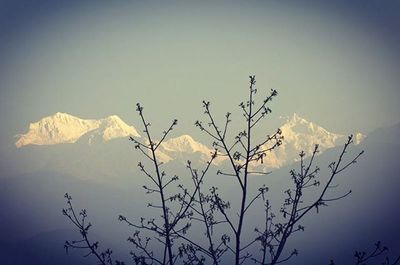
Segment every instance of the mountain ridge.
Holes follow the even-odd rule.
[[[29,131],[25,134],[17,135],[19,138],[15,144],[19,148],[28,145],[55,145],[63,143],[70,143],[83,142],[84,145],[91,145],[95,143],[107,142],[113,139],[121,138],[131,136],[136,137],[140,137],[134,126],[130,126],[123,121],[115,114],[103,119],[81,119],[72,115],[59,112],[53,115],[45,117],[37,122],[29,124]],[[261,167],[266,170],[279,168],[292,162],[295,162],[300,152],[304,150],[309,155],[312,151],[315,144],[319,144],[321,152],[339,145],[343,144],[347,138],[347,135],[333,133],[318,125],[303,118],[295,113],[281,126],[282,134],[284,138],[281,146],[267,153],[263,163]],[[157,153],[161,162],[166,163],[175,160],[179,161],[184,164],[189,160],[201,162],[205,162],[209,160],[214,149],[197,141],[191,136],[187,134],[165,140],[158,148]],[[363,140],[365,136],[358,132],[355,136],[355,143],[358,144]],[[226,157],[218,156],[213,162],[217,166],[226,160]],[[263,148],[268,148],[267,144]]]
[[[27,134],[17,134],[16,137],[18,139],[15,144],[17,148],[20,148],[27,145],[52,145],[66,143],[75,143],[84,135],[88,133],[93,133],[90,138],[101,137],[104,142],[116,138],[131,136],[140,137],[136,130],[133,126],[129,126],[116,115],[111,115],[103,119],[82,119],[66,113],[57,112],[53,115],[45,117],[36,122],[29,124],[29,128]]]

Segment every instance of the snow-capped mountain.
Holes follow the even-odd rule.
[[[174,160],[178,160],[185,163],[189,160],[193,161],[194,158],[199,161],[204,162],[210,160],[213,150],[210,148],[194,140],[191,136],[187,135],[183,135],[178,137],[170,139],[162,143],[157,150],[158,155],[160,160],[165,163]]]
[[[15,143],[18,148],[28,145],[52,145],[66,143],[74,143],[80,139],[84,135],[89,134],[89,141],[100,136],[103,141],[108,141],[115,138],[130,136],[138,137],[139,135],[134,127],[128,125],[115,115],[110,116],[104,119],[94,120],[96,119],[81,119],[66,113],[57,112],[56,114],[43,118],[37,122],[30,124],[27,133],[15,136],[19,139]]]
[[[107,141],[118,138],[122,138],[130,136],[136,137],[140,137],[140,136],[134,127],[128,125],[123,121],[116,115],[112,115],[108,117],[100,120],[100,124],[98,128],[88,133],[89,138],[88,143],[90,144],[97,140],[98,141],[106,142]]]
[[[67,143],[83,142],[85,146],[93,144],[106,142],[112,139],[128,137],[129,136],[140,137],[135,128],[127,124],[115,115],[102,119],[97,120],[91,119],[81,119],[65,113],[56,113],[55,115],[46,117],[37,122],[29,124],[29,131],[25,134],[19,135],[16,144],[17,148],[29,145],[53,145]],[[308,121],[296,114],[294,114],[285,121],[281,128],[284,139],[282,145],[268,153],[262,164],[254,163],[253,167],[260,167],[263,171],[278,168],[296,161],[300,152],[305,151],[307,155],[311,154],[315,144],[319,144],[320,153],[328,149],[344,144],[347,138],[347,135],[332,133],[314,123]],[[165,163],[175,161],[186,164],[187,160],[202,163],[210,160],[213,149],[195,140],[189,135],[183,135],[178,137],[169,139],[165,141],[158,147],[157,151],[158,159]],[[227,158],[223,156],[219,156],[212,162],[216,165],[223,163]],[[364,139],[364,135],[357,133],[355,136],[355,143],[357,144]]]
[[[298,160],[300,151],[304,151],[309,156],[313,151],[315,144],[319,145],[320,153],[328,149],[344,144],[347,139],[348,135],[338,134],[332,133],[312,122],[310,122],[299,116],[299,115],[295,113],[290,117],[288,117],[285,123],[279,128],[282,130],[282,134],[284,138],[281,146],[268,153],[266,158],[264,161],[264,167],[269,168],[279,168],[285,165]],[[354,133],[354,140],[355,144],[359,144],[365,137],[362,133]]]
[[[298,160],[300,151],[305,151],[306,156],[311,154],[314,148],[315,144],[319,145],[320,154],[328,149],[343,145],[347,139],[348,135],[336,134],[328,131],[320,126],[308,121],[295,113],[290,117],[286,121],[280,128],[284,137],[282,145],[268,153],[262,164],[257,162],[252,164],[253,169],[261,167],[261,170],[268,170],[282,167]],[[161,144],[157,151],[160,161],[167,162],[177,160],[185,164],[187,160],[205,162],[209,160],[212,153],[213,149],[198,142],[188,135],[182,135],[182,136],[168,140]],[[365,137],[362,133],[355,133],[354,138],[355,144],[359,144]],[[227,160],[227,157],[219,156],[212,163],[217,165]],[[264,148],[268,148],[267,144]]]

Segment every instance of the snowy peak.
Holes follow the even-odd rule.
[[[354,138],[354,143],[357,145],[361,143],[366,137],[367,136],[361,133],[355,133]]]
[[[157,152],[161,161],[166,162],[173,160],[179,160],[184,163],[188,160],[195,161],[193,160],[198,160],[202,162],[207,161],[211,158],[211,154],[213,153],[213,150],[206,146],[198,142],[188,135],[183,135],[178,137],[170,139],[162,143],[158,148]]]
[[[296,113],[294,113],[281,128],[284,136],[288,141],[292,141],[299,137],[305,137],[314,140],[315,144],[319,144],[323,148],[329,148],[337,146],[339,144],[343,144],[346,139],[347,141],[347,135],[333,133],[318,125],[303,118]],[[366,136],[358,132],[354,134],[354,143],[359,144]]]
[[[307,121],[299,115],[297,113],[293,113],[291,117],[288,118],[288,123],[296,124],[299,123],[308,123],[308,121]]]
[[[333,133],[314,123],[308,121],[295,113],[290,117],[289,117],[285,123],[280,127],[284,138],[281,146],[275,149],[267,155],[265,167],[270,168],[278,168],[282,166],[298,160],[298,155],[301,151],[305,151],[306,155],[312,154],[315,144],[319,144],[319,150],[322,152],[326,150],[343,144],[347,139],[347,135]],[[359,144],[365,137],[362,133],[357,133],[353,135],[355,144]]]
[[[57,112],[56,114],[43,118],[37,122],[30,124],[27,134],[17,135],[18,139],[15,145],[19,148],[26,145],[50,145],[64,143],[74,143],[84,134],[99,127],[99,121],[93,120],[84,120],[68,114]]]
[[[100,135],[105,142],[115,138],[130,136],[139,136],[134,127],[128,125],[124,122],[116,115],[110,116],[104,119],[97,120],[93,119],[81,119],[66,113],[57,112],[56,114],[43,118],[37,122],[30,124],[27,134],[22,134],[15,136],[19,139],[15,143],[18,148],[28,145],[52,145],[66,143],[74,143],[80,139],[84,135],[90,132],[94,135]]]
[[[16,144],[18,148],[28,145],[50,145],[79,142],[85,144],[94,145],[109,141],[113,139],[131,136],[136,137],[141,137],[134,127],[127,124],[116,115],[112,115],[102,119],[81,119],[72,115],[58,112],[29,125],[29,131],[25,134],[19,135]],[[295,113],[280,127],[284,137],[282,145],[268,153],[263,160],[263,164],[254,166],[261,166],[263,171],[281,167],[294,162],[298,159],[298,154],[304,150],[307,155],[312,153],[315,144],[319,144],[320,150],[322,152],[328,149],[344,144],[348,135],[332,133],[318,125],[308,121]],[[195,140],[189,135],[183,135],[178,137],[169,139],[163,142],[157,149],[158,159],[165,163],[172,161],[176,161],[186,164],[187,160],[194,162],[202,163],[210,160],[212,154],[215,150]],[[365,137],[362,133],[354,133],[354,140],[355,144],[359,144]],[[218,165],[227,160],[226,156],[217,156],[212,164]],[[265,150],[272,146],[270,143],[264,146]]]
[[[178,137],[170,139],[161,144],[162,148],[166,151],[183,152],[187,153],[190,152],[208,152],[212,150],[210,149],[204,145],[194,140],[191,136],[187,135],[183,135]]]
[[[108,141],[115,138],[118,138],[130,136],[138,137],[140,136],[134,127],[128,125],[123,121],[116,115],[113,115],[101,120],[101,124],[99,128],[102,132],[101,134],[103,138],[104,141]]]
[[[347,137],[344,135],[332,133],[321,127],[299,116],[298,114],[294,113],[292,117],[281,127],[282,133],[284,137],[284,142],[294,144],[297,150],[299,148],[305,151],[312,151],[314,144],[319,144],[321,149],[325,149],[335,147],[338,143],[340,141]]]
[[[282,128],[289,129],[296,131],[300,133],[309,133],[313,134],[317,133],[324,134],[329,134],[329,132],[325,129],[319,126],[312,122],[308,121],[300,116],[296,113],[294,113],[287,121],[286,123],[282,125]]]

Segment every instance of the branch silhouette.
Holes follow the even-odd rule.
[[[128,238],[134,249],[131,253],[134,264],[157,264],[164,265],[187,264],[209,264],[218,265],[227,261],[231,264],[239,265],[249,263],[268,265],[282,264],[298,255],[298,249],[287,251],[287,243],[294,234],[304,230],[301,220],[315,210],[318,214],[321,208],[351,195],[351,190],[340,195],[334,194],[336,177],[358,161],[363,151],[353,157],[347,157],[348,150],[353,141],[353,135],[349,136],[338,155],[338,159],[328,165],[329,173],[324,180],[316,163],[319,146],[315,145],[313,152],[307,157],[304,151],[299,153],[299,170],[290,170],[291,187],[284,191],[285,198],[276,214],[268,196],[269,187],[262,185],[254,190],[250,184],[253,175],[265,176],[271,173],[258,169],[269,153],[279,147],[285,138],[279,127],[271,134],[265,134],[262,140],[256,140],[257,129],[264,131],[259,125],[266,119],[271,112],[269,105],[279,93],[273,88],[269,93],[257,101],[256,76],[249,76],[248,98],[238,105],[243,118],[243,129],[232,137],[230,124],[233,122],[230,111],[226,113],[222,127],[217,122],[209,101],[202,101],[205,121],[196,121],[194,126],[211,139],[214,150],[209,154],[209,159],[201,170],[195,168],[189,159],[185,165],[191,181],[190,187],[185,187],[178,176],[166,173],[159,151],[160,147],[177,126],[177,119],[173,120],[170,125],[156,141],[151,130],[151,123],[146,119],[143,107],[137,102],[136,109],[142,124],[145,136],[143,141],[130,137],[135,147],[147,162],[138,162],[138,169],[149,180],[143,187],[146,193],[157,197],[157,203],[148,203],[147,207],[157,214],[157,218],[134,217],[132,219],[120,214],[118,220],[134,229],[133,235]],[[67,207],[62,212],[79,231],[82,239],[65,243],[66,250],[71,248],[89,250],[88,255],[94,255],[100,264],[104,265],[125,264],[112,259],[112,250],[98,253],[98,243],[90,241],[88,235],[91,224],[86,221],[87,215],[85,209],[77,216],[71,202],[71,197],[66,193]],[[213,166],[217,166],[216,174],[232,178],[238,201],[229,201],[216,185],[206,188],[205,184]],[[263,205],[264,217],[259,227],[254,228],[254,238],[244,240],[243,232],[247,224],[250,210],[258,203]],[[379,243],[371,253],[356,252],[357,264],[364,264],[372,258],[382,255],[386,250]],[[203,228],[204,234],[194,237],[191,231],[193,223]],[[228,163],[228,169],[219,166],[215,163],[217,158],[221,158]],[[393,265],[399,262],[400,257],[391,264],[387,258],[384,264]]]
[[[388,251],[389,251],[388,247],[382,245],[381,241],[377,241],[374,246],[374,249],[369,252],[363,251],[355,251],[354,254],[355,261],[354,262],[355,265],[366,265],[370,263],[368,262],[376,261],[377,259],[381,259],[381,262],[378,264],[387,265],[394,265],[399,264],[400,260],[400,255],[391,262],[391,260],[388,255]],[[334,261],[332,259],[329,264],[330,265],[335,265]]]
[[[97,259],[98,264],[105,265],[123,265],[126,263],[116,260],[114,261],[112,257],[112,251],[109,249],[104,250],[106,251],[99,252],[99,241],[94,242],[90,240],[88,235],[89,231],[92,226],[91,222],[87,222],[87,212],[84,208],[77,215],[74,209],[72,203],[72,198],[67,192],[64,196],[65,200],[66,198],[67,208],[62,209],[62,214],[68,218],[75,226],[79,231],[82,239],[78,240],[69,241],[65,241],[64,247],[67,253],[69,249],[76,249],[87,250],[88,252],[84,257],[93,256]]]

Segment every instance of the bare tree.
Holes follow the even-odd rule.
[[[196,126],[209,135],[214,141],[214,146],[220,151],[220,155],[228,157],[231,165],[231,172],[218,172],[221,174],[235,177],[237,181],[241,195],[240,207],[237,213],[238,220],[234,220],[227,213],[222,200],[217,193],[213,193],[215,198],[212,202],[222,215],[231,228],[235,238],[235,245],[232,251],[235,257],[234,264],[238,265],[243,263],[246,259],[251,258],[254,262],[262,264],[272,264],[282,263],[298,253],[296,249],[287,257],[281,258],[288,239],[293,233],[303,230],[303,226],[297,224],[313,207],[318,210],[320,206],[326,206],[328,202],[334,201],[346,197],[351,191],[339,197],[326,198],[327,189],[332,188],[331,184],[336,175],[342,172],[352,164],[356,162],[363,152],[360,153],[344,166],[342,161],[348,147],[353,141],[353,137],[349,136],[337,161],[330,164],[331,174],[317,199],[307,205],[303,200],[304,192],[309,188],[321,185],[320,181],[316,180],[316,176],[319,171],[318,167],[313,168],[314,159],[318,151],[318,145],[316,145],[307,166],[304,161],[305,153],[300,152],[300,169],[298,173],[293,169],[290,173],[294,184],[294,188],[286,190],[287,197],[280,211],[285,221],[274,222],[275,214],[271,213],[270,203],[266,201],[265,220],[265,229],[261,232],[257,229],[258,236],[251,242],[242,243],[242,232],[246,213],[255,201],[260,199],[265,200],[265,194],[268,190],[266,186],[260,187],[254,198],[249,196],[249,176],[253,174],[266,174],[262,172],[254,172],[250,170],[252,163],[262,162],[267,153],[278,147],[282,143],[283,137],[280,129],[259,142],[253,143],[254,128],[272,111],[267,105],[277,95],[277,91],[272,89],[269,95],[264,98],[258,106],[253,98],[257,92],[255,76],[250,76],[249,97],[247,101],[239,104],[245,119],[246,128],[237,134],[232,144],[228,145],[227,131],[230,121],[230,113],[226,113],[226,120],[222,129],[217,125],[210,109],[210,103],[203,100],[203,106],[205,110],[205,114],[208,118],[208,126],[204,126],[202,122],[197,121]],[[246,248],[258,241],[261,245],[262,259],[257,259],[246,252]],[[266,258],[269,253],[269,259]]]
[[[389,250],[388,247],[381,245],[383,244],[379,241],[375,243],[374,249],[369,252],[363,251],[355,251],[354,254],[354,259],[355,257],[354,264],[357,265],[366,265],[371,262],[375,261],[375,262],[383,257],[384,257],[382,261],[381,259],[379,264],[386,265],[395,265],[399,263],[400,261],[400,256],[399,256],[393,260],[395,261],[391,262],[390,256],[387,256]],[[330,265],[335,265],[334,261],[332,259],[329,264]]]
[[[213,142],[214,151],[210,154],[210,158],[202,170],[195,169],[191,161],[187,161],[187,168],[193,183],[191,187],[184,187],[178,176],[166,174],[157,150],[177,125],[177,120],[173,120],[169,128],[162,133],[160,140],[156,140],[150,130],[151,125],[145,118],[142,105],[138,104],[136,109],[143,125],[145,136],[144,143],[132,137],[130,139],[150,165],[141,162],[137,163],[140,171],[147,177],[149,184],[143,186],[146,193],[156,195],[159,203],[149,203],[148,207],[160,213],[158,218],[135,218],[140,221],[131,221],[121,214],[118,219],[134,228],[135,232],[127,240],[133,244],[132,258],[135,264],[158,264],[162,265],[187,264],[221,264],[222,260],[231,260],[230,264],[240,265],[250,261],[264,265],[271,265],[283,263],[299,253],[296,249],[287,252],[286,245],[291,236],[305,227],[299,222],[314,209],[318,212],[320,208],[349,195],[352,191],[336,196],[329,192],[335,188],[333,184],[334,178],[356,162],[363,152],[349,159],[345,157],[349,147],[353,142],[353,136],[349,136],[337,159],[329,165],[330,172],[325,182],[319,178],[320,168],[314,165],[318,151],[318,144],[307,159],[304,152],[299,153],[300,169],[290,171],[293,186],[285,191],[286,197],[278,213],[274,213],[274,209],[267,197],[268,188],[265,184],[255,190],[251,190],[252,175],[266,175],[270,173],[258,169],[259,164],[264,162],[269,152],[282,145],[283,135],[280,129],[258,141],[254,137],[260,124],[272,112],[268,105],[279,94],[273,88],[259,103],[255,100],[257,92],[255,76],[250,76],[248,100],[239,104],[244,120],[244,129],[230,139],[231,112],[226,114],[223,125],[219,126],[211,110],[211,103],[203,100],[203,107],[206,121],[196,121],[194,125],[211,138]],[[98,243],[90,243],[88,236],[89,225],[85,225],[86,211],[82,211],[82,219],[78,220],[71,203],[71,197],[67,195],[68,208],[62,211],[79,230],[83,240],[66,243],[66,248],[84,248],[90,251],[89,255],[94,255],[100,264],[123,264],[112,260],[110,250],[98,254]],[[238,202],[225,200],[217,187],[205,188],[204,181],[217,157],[228,161],[228,169],[219,168],[216,173],[231,178],[235,182],[239,198]],[[255,228],[254,239],[244,242],[243,233],[249,211],[256,202],[262,203],[265,208],[263,228]],[[200,240],[192,237],[190,231],[193,222],[203,224],[204,238]],[[311,189],[316,196],[311,200],[304,197]],[[250,251],[258,244],[259,251]],[[365,256],[360,255],[362,263]],[[155,248],[163,250],[155,252]]]
[[[284,221],[275,222],[276,215],[271,212],[271,207],[268,200],[266,204],[265,217],[265,226],[263,231],[255,230],[259,235],[255,240],[261,244],[262,260],[253,258],[253,261],[260,264],[278,264],[288,260],[299,253],[295,248],[287,257],[282,257],[283,251],[290,236],[299,231],[304,231],[304,226],[299,224],[302,218],[308,214],[314,208],[318,213],[320,206],[326,206],[331,202],[341,199],[351,194],[351,190],[341,196],[331,197],[327,197],[328,190],[336,188],[332,183],[336,175],[342,172],[352,164],[356,163],[357,159],[361,156],[363,152],[361,152],[350,161],[343,165],[343,158],[349,145],[353,142],[353,137],[349,136],[336,162],[332,162],[329,166],[331,172],[327,182],[323,186],[322,190],[314,201],[308,202],[304,199],[304,194],[310,189],[321,186],[321,182],[317,179],[317,175],[320,171],[319,167],[313,167],[314,160],[318,150],[318,145],[316,145],[308,163],[304,162],[305,152],[299,153],[300,159],[300,169],[298,172],[294,170],[290,172],[294,187],[285,191],[287,196],[280,210]]]
[[[143,111],[143,107],[138,103],[136,109],[142,121],[147,142],[143,143],[131,137],[130,140],[134,142],[136,149],[140,150],[145,157],[153,164],[153,170],[147,170],[145,166],[140,161],[138,165],[141,172],[150,179],[151,186],[142,186],[148,194],[154,193],[159,194],[159,200],[160,204],[150,204],[147,206],[161,211],[160,219],[162,223],[160,224],[158,219],[153,219],[147,220],[143,217],[138,225],[132,222],[122,215],[118,219],[125,222],[129,225],[137,229],[133,237],[129,237],[129,241],[134,244],[135,248],[139,250],[139,254],[132,253],[134,261],[138,264],[156,263],[161,264],[175,264],[177,260],[183,254],[177,254],[174,245],[176,239],[183,238],[190,226],[188,220],[193,215],[192,208],[203,178],[217,154],[212,154],[206,168],[201,176],[196,178],[193,175],[194,184],[194,188],[192,192],[178,184],[178,191],[175,186],[172,190],[168,190],[172,183],[176,182],[179,178],[175,175],[171,177],[162,169],[163,164],[158,157],[157,150],[168,135],[177,124],[176,118],[167,130],[163,132],[161,140],[157,141],[153,140],[150,130],[151,124],[146,121]],[[149,251],[148,244],[153,239],[157,240],[162,246],[164,250],[163,255],[159,258],[154,252]],[[143,239],[140,235],[141,230],[143,230],[154,233],[155,237],[146,237]],[[182,253],[188,247],[182,246],[178,248],[178,252]],[[179,202],[179,208],[169,204],[175,204]],[[196,243],[191,242],[191,247]]]
[[[78,249],[88,251],[85,255],[85,257],[94,256],[100,265],[124,265],[124,262],[116,260],[114,261],[112,257],[112,252],[109,248],[104,251],[99,251],[99,241],[94,242],[90,240],[88,235],[89,231],[92,226],[91,222],[87,222],[87,210],[83,209],[77,214],[73,207],[72,202],[72,198],[67,192],[64,196],[66,200],[67,207],[62,210],[63,215],[67,217],[71,222],[79,231],[81,238],[82,239],[70,241],[65,241],[64,248],[68,254],[69,249]]]
[[[255,87],[255,76],[250,76],[249,99],[245,102],[240,102],[240,106],[245,118],[246,128],[235,136],[235,141],[229,146],[227,136],[228,127],[231,121],[229,111],[226,115],[226,120],[224,125],[221,129],[215,121],[210,108],[210,102],[203,101],[204,112],[208,119],[207,127],[200,120],[194,124],[210,136],[213,140],[213,146],[220,151],[219,155],[228,157],[231,167],[231,172],[226,172],[218,171],[219,174],[235,177],[240,188],[241,194],[240,208],[238,214],[238,219],[236,223],[232,219],[226,212],[229,205],[223,201],[215,189],[212,192],[214,199],[210,200],[223,216],[225,222],[228,223],[234,235],[235,241],[234,249],[231,249],[235,257],[234,264],[238,265],[244,262],[250,256],[246,254],[242,256],[243,250],[241,243],[241,238],[243,226],[247,209],[251,206],[253,202],[264,195],[268,189],[265,187],[260,188],[259,193],[253,198],[249,198],[248,191],[248,187],[249,175],[262,172],[251,172],[250,167],[253,162],[262,162],[267,153],[281,144],[283,138],[279,129],[271,136],[267,136],[266,139],[256,144],[252,142],[253,131],[256,125],[272,111],[266,106],[277,94],[277,90],[271,90],[270,95],[265,98],[260,106],[256,107],[254,97],[257,91]],[[267,147],[269,142],[274,142],[271,147]]]

